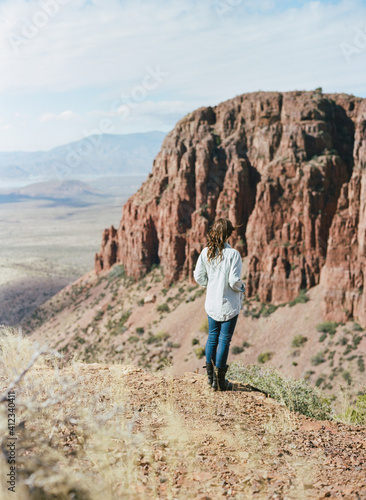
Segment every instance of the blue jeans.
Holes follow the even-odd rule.
[[[238,315],[227,321],[217,321],[207,315],[209,328],[208,337],[205,350],[207,364],[211,363],[211,359],[217,368],[225,368],[229,352],[229,347],[237,321]]]

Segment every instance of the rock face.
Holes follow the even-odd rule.
[[[308,288],[321,282],[324,287],[324,316],[341,319],[353,314],[362,322],[366,322],[363,288],[363,265],[365,252],[366,190],[363,171],[366,155],[366,100],[347,95],[297,91],[283,93],[261,92],[242,95],[213,107],[201,108],[184,117],[166,137],[161,150],[154,161],[152,172],[142,186],[124,205],[119,228],[105,230],[100,251],[95,258],[95,270],[107,269],[117,262],[124,264],[128,274],[136,278],[143,276],[154,263],[163,266],[166,284],[185,276],[191,277],[199,253],[206,244],[206,232],[215,218],[227,217],[236,225],[241,225],[228,242],[249,258],[249,272],[246,278],[247,296],[258,295],[259,299],[277,304],[293,299],[302,288]]]

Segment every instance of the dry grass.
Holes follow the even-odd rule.
[[[1,359],[0,370],[2,394],[6,395],[8,388],[24,371],[24,367],[31,362],[31,366],[18,383],[16,389],[17,484],[16,495],[8,493],[3,480],[0,492],[1,499],[14,498],[24,500],[31,498],[66,498],[111,499],[135,493],[132,486],[137,483],[137,470],[135,463],[142,451],[143,436],[133,432],[133,420],[126,418],[126,407],[123,386],[108,386],[108,375],[100,379],[92,376],[78,362],[72,362],[61,370],[56,353],[33,344],[27,339],[7,328],[2,328],[0,339]],[[6,402],[1,406],[1,433],[4,445],[7,434]],[[10,471],[3,453],[1,457],[2,481],[5,477],[4,470]]]

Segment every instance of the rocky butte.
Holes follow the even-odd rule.
[[[200,108],[184,117],[166,137],[148,178],[123,207],[120,226],[104,230],[101,248],[95,257],[95,269],[97,273],[117,263],[124,264],[127,273],[136,278],[142,277],[153,264],[160,264],[164,271],[166,284],[187,276],[191,278],[197,257],[206,243],[205,233],[215,218],[228,217],[235,225],[244,224],[230,242],[243,256],[248,256],[247,297],[258,295],[260,300],[278,304],[295,298],[300,291],[321,283],[323,291],[323,318],[339,321],[352,317],[366,327],[365,276],[366,236],[366,99],[344,94],[323,94],[319,88],[315,91],[259,92],[241,95],[213,107]]]

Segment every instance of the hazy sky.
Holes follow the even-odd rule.
[[[213,105],[242,93],[260,90],[307,90],[322,87],[324,92],[344,92],[366,97],[365,63],[366,59],[366,0],[322,1],[214,0],[0,0],[0,151],[31,150],[46,149],[84,137],[94,130],[113,133],[125,133],[154,130],[169,131],[182,116],[200,106]]]

